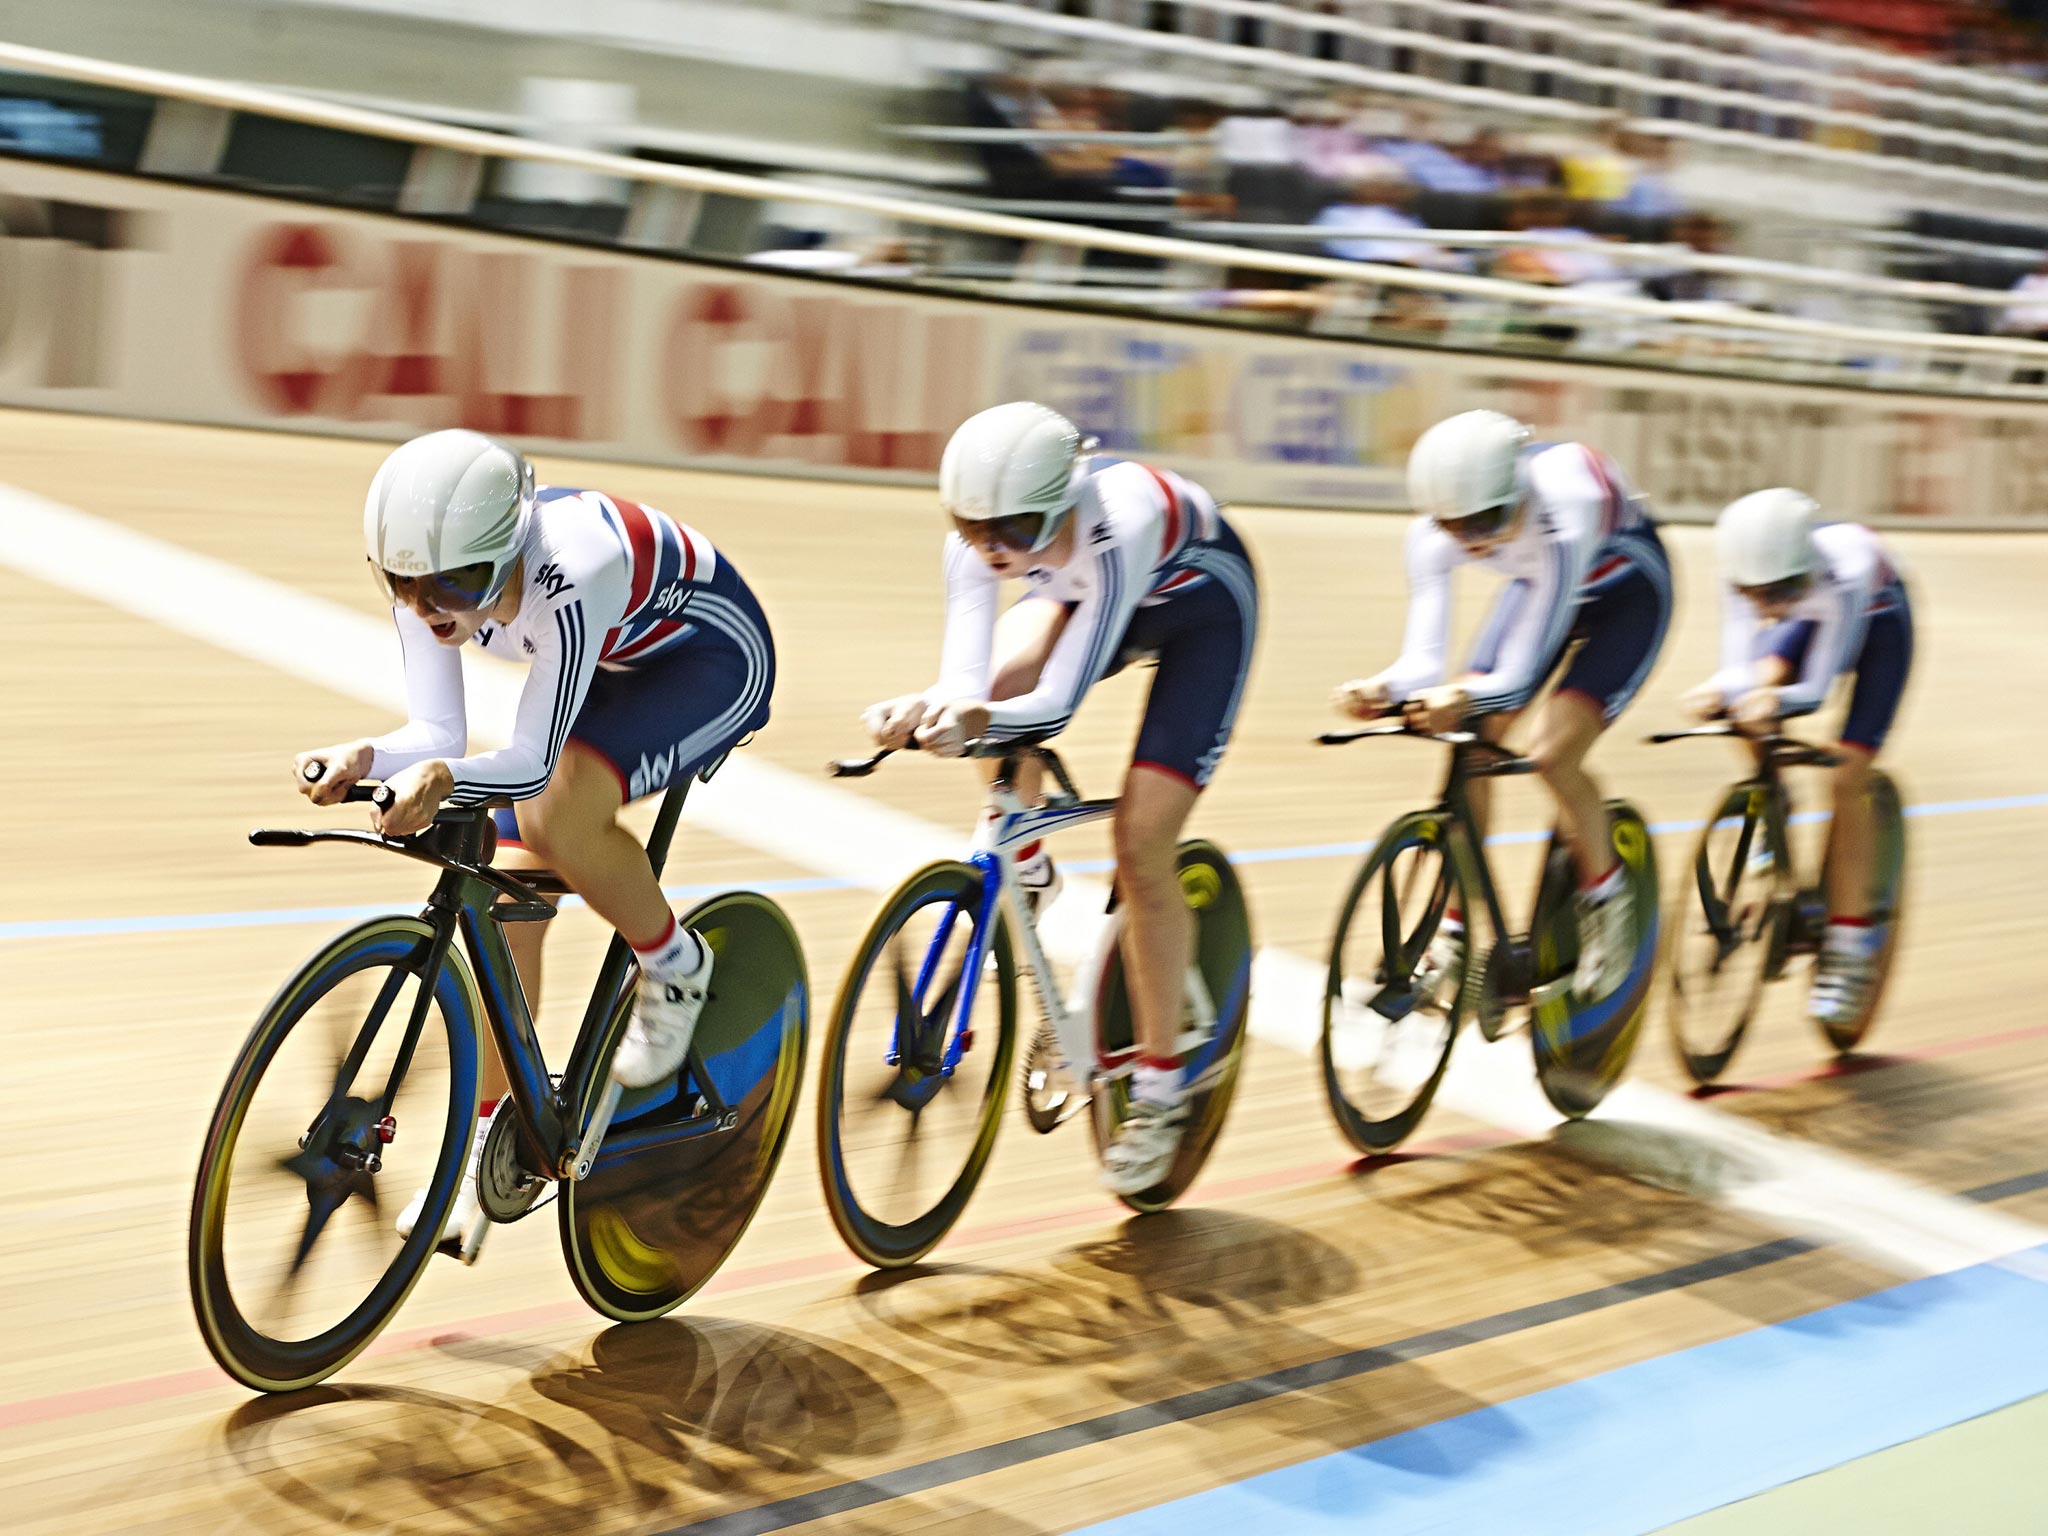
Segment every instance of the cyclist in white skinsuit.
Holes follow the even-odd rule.
[[[1178,1047],[1191,929],[1174,862],[1181,829],[1228,743],[1247,677],[1258,625],[1257,579],[1243,545],[1205,490],[1170,472],[1086,452],[1074,425],[1044,406],[1021,401],[982,412],[958,429],[941,463],[941,500],[954,519],[945,547],[947,622],[940,678],[925,691],[872,705],[862,719],[879,745],[959,753],[970,740],[1048,734],[1062,729],[1096,681],[1143,656],[1158,663],[1113,825],[1126,969],[1139,1048],[1132,1109],[1104,1156],[1104,1183],[1121,1194],[1136,1194],[1158,1183],[1170,1168],[1185,1122],[1185,1082]],[[1051,867],[1042,850],[1028,850],[1019,874],[1050,896]],[[1022,578],[1031,590],[997,622],[1000,582]],[[1018,785],[1028,799],[1035,780]]]
[[[1579,870],[1581,951],[1574,989],[1588,999],[1611,993],[1629,973],[1634,919],[1624,869],[1612,845],[1600,786],[1581,765],[1591,746],[1640,690],[1661,649],[1671,610],[1671,573],[1654,521],[1611,460],[1580,443],[1531,444],[1527,427],[1499,413],[1474,410],[1438,423],[1418,439],[1407,470],[1411,500],[1420,513],[1405,541],[1411,603],[1401,653],[1383,672],[1339,686],[1337,707],[1365,719],[1403,707],[1428,730],[1455,730],[1472,714],[1484,715],[1477,729],[1496,741],[1561,665],[1558,685],[1539,713],[1529,754],[1558,805],[1559,828]],[[1506,579],[1458,681],[1446,682],[1451,573],[1470,563]],[[1451,965],[1464,941],[1463,913],[1448,913],[1432,950],[1438,966]],[[1490,780],[1471,785],[1473,811],[1483,824],[1490,808]]]
[[[1876,836],[1869,803],[1869,771],[1891,728],[1911,666],[1914,622],[1904,581],[1889,551],[1873,531],[1855,523],[1821,523],[1818,503],[1798,490],[1781,487],[1752,493],[1727,506],[1717,524],[1717,549],[1723,584],[1722,669],[1686,695],[1685,707],[1702,718],[1725,712],[1749,730],[1774,731],[1782,720],[1818,711],[1838,678],[1854,675],[1847,712],[1840,731],[1826,859],[1829,918],[1809,1003],[1810,1016],[1825,1024],[1847,1024],[1862,1012],[1873,984],[1883,933],[1871,911]]]
[[[395,731],[298,754],[293,782],[318,803],[332,803],[362,778],[382,779],[397,798],[373,817],[379,830],[398,836],[425,828],[442,805],[472,806],[503,797],[515,803],[496,812],[502,864],[551,867],[633,946],[640,973],[634,1013],[611,1066],[624,1085],[650,1086],[680,1069],[708,989],[713,957],[673,916],[637,839],[616,821],[621,805],[685,779],[766,721],[775,661],[766,618],[737,572],[704,537],[654,509],[592,491],[538,485],[522,455],[472,431],[430,433],[395,450],[373,481],[364,514],[370,564],[393,607],[404,661],[409,720]],[[470,643],[529,665],[509,745],[471,753],[460,648]],[[485,1060],[477,1141],[442,1239],[470,1261],[485,1230],[476,1201],[477,1153],[508,1082],[493,1049]],[[518,925],[507,932],[528,997],[538,997],[543,925]],[[409,1234],[425,1192],[399,1218]]]

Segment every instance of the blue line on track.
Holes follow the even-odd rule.
[[[365,906],[336,906],[48,920],[0,923],[0,942],[120,936],[315,923],[358,921],[405,907],[404,902]],[[2048,806],[2048,793],[2042,793],[1911,805],[1902,814],[1914,818],[2033,809]],[[1361,856],[1373,845],[1369,842],[1338,842],[1233,852],[1232,862],[1245,865]],[[736,882],[767,894],[790,894],[853,889],[854,882],[821,876]],[[663,888],[673,899],[698,900],[732,889],[734,885],[693,884]],[[1496,834],[1486,840],[1490,846],[1534,844],[1548,839],[1548,830],[1523,830]],[[1705,822],[1691,820],[1651,823],[1650,832],[1660,836],[1698,832]],[[1074,874],[1100,874],[1111,870],[1110,860],[1064,860],[1062,867]],[[1808,811],[1793,816],[1795,825],[1825,821],[1827,812]],[[581,905],[572,896],[563,905]]]
[[[1284,1530],[1309,1536],[1370,1531],[1375,1536],[1514,1530],[1518,1536],[1635,1536],[1931,1433],[2048,1390],[2048,1287],[1997,1263],[1898,1286],[1782,1323],[1586,1378],[1085,1528],[1086,1536],[1181,1536],[1190,1531]]]

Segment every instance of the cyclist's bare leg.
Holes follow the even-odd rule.
[[[1839,744],[1840,763],[1832,770],[1833,812],[1827,840],[1828,886],[1825,894],[1832,919],[1863,919],[1869,916],[1869,898],[1874,872],[1874,822],[1868,798],[1869,776],[1873,755],[1868,749],[1848,742]]]
[[[1490,823],[1491,802],[1493,797],[1493,779],[1484,777],[1468,780],[1466,789],[1475,824],[1473,830],[1475,840],[1483,840]],[[1477,733],[1487,741],[1500,744],[1522,712],[1517,710],[1488,715],[1477,724]]]
[[[1582,886],[1590,887],[1607,875],[1616,863],[1599,786],[1583,768],[1583,759],[1607,726],[1600,703],[1580,692],[1569,690],[1554,693],[1540,711],[1529,755],[1557,802],[1560,833],[1571,850]]]
[[[1137,763],[1127,773],[1113,825],[1118,889],[1124,920],[1121,943],[1137,1045],[1147,1058],[1172,1059],[1181,1023],[1186,974],[1192,945],[1192,920],[1181,891],[1176,865],[1176,846],[1199,792],[1186,779]]]
[[[524,850],[506,849],[499,862],[508,868],[543,867],[555,871],[602,918],[631,943],[644,949],[662,940],[673,917],[640,841],[616,820],[624,800],[618,778],[607,761],[572,739],[565,747],[549,783],[539,796],[519,803],[517,812]],[[530,1005],[538,1007],[541,974],[540,953],[547,925],[512,925],[507,932]],[[504,1069],[494,1058],[485,1068],[485,1100],[503,1093]]]

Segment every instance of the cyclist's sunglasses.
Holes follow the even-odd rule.
[[[1444,528],[1462,543],[1473,543],[1496,537],[1511,521],[1518,505],[1517,501],[1511,500],[1441,524]]]
[[[1044,531],[1045,517],[1035,513],[1024,513],[988,519],[972,520],[953,516],[954,529],[969,546],[997,547],[1020,553],[1028,553],[1035,548]]]
[[[489,596],[496,568],[492,562],[478,562],[444,571],[415,576],[398,575],[381,568],[372,560],[371,567],[380,589],[389,601],[399,606],[412,607],[416,601],[432,610],[445,613],[472,612],[484,606]]]
[[[1738,587],[1741,594],[1752,602],[1762,605],[1779,605],[1795,601],[1806,593],[1811,583],[1810,575],[1802,574],[1755,586]]]

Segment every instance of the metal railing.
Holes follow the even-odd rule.
[[[1536,336],[1551,350],[1759,377],[1991,397],[2048,398],[2048,343],[1843,325],[1699,304],[1559,291],[1538,285],[1049,222],[876,194],[664,163],[421,121],[271,90],[12,45],[0,45],[0,68],[154,96],[173,122],[191,124],[193,112],[250,113],[408,144],[414,152],[401,207],[460,217],[486,160],[520,160],[571,168],[626,181],[633,190],[621,243],[647,250],[687,251],[700,200],[712,195],[779,204],[803,203],[863,214],[883,227],[977,237],[984,252],[1015,246],[1006,292],[1084,302],[1091,290],[1062,276],[1061,260],[1077,267],[1094,251],[1146,258],[1220,285],[1226,270],[1318,284],[1325,295],[1313,327],[1328,333],[1380,336],[1388,326],[1409,328],[1406,339],[1470,349],[1511,348]],[[1439,307],[1442,324],[1413,325],[1417,299]],[[979,292],[991,285],[968,277],[945,282],[939,260],[940,286]],[[1188,307],[1187,283],[1166,304]],[[1134,304],[1153,289],[1119,290]]]
[[[1525,117],[1588,122],[1633,118],[1631,126],[1734,147],[1767,149],[1862,171],[1910,175],[1935,185],[1932,202],[1957,185],[2048,206],[2048,184],[2035,177],[1991,166],[2048,167],[2048,149],[2038,135],[2001,138],[1685,80],[1488,43],[1474,43],[1261,0],[1177,0],[1183,10],[1251,20],[1301,38],[1325,34],[1430,58],[1442,66],[1480,65],[1490,78],[1529,81],[1540,75],[1572,86],[1577,94],[1542,94],[1495,85],[1471,85],[1430,75],[1310,56],[1281,47],[1245,44],[1036,9],[1022,0],[869,0],[882,8],[948,17],[982,28],[996,26],[1124,50],[1200,59],[1234,69],[1263,68],[1276,86],[1288,81],[1367,87],[1389,94],[1452,103]],[[1873,141],[1879,148],[1859,150],[1696,120],[1733,114],[1767,122],[1789,120]],[[1696,109],[1696,118],[1663,113],[1671,102]],[[1502,26],[1541,27],[1538,18],[1515,18]],[[1915,153],[1891,153],[1894,144],[1914,146]]]

